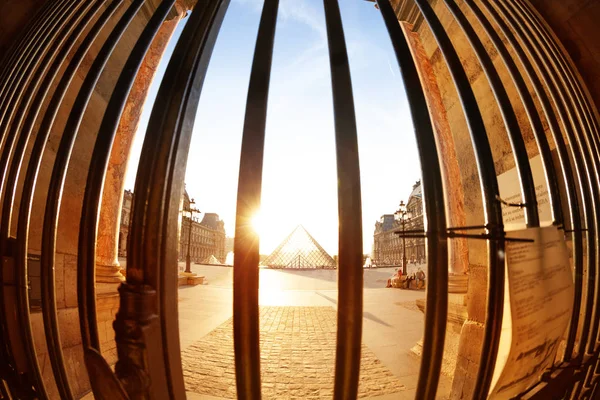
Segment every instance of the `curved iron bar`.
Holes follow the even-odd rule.
[[[146,341],[155,347],[147,346],[149,371],[154,397],[159,398],[183,399],[185,395],[179,343],[177,303],[175,299],[177,287],[177,270],[171,267],[177,258],[178,217],[188,152],[199,99],[206,72],[215,41],[228,5],[229,0],[211,0],[197,4],[183,30],[167,68],[153,107],[144,141],[136,179],[131,228],[128,243],[127,283],[121,286],[121,291],[129,293],[125,301],[135,301],[136,296],[143,296],[151,291],[156,291],[158,302],[151,300],[160,325]],[[129,307],[135,310],[135,304],[125,303],[123,296],[119,313],[127,311]]]
[[[10,233],[12,212],[16,212],[13,208],[18,175],[21,168],[27,143],[31,138],[34,124],[53,81],[62,64],[80,36],[87,27],[90,21],[99,11],[105,0],[87,3],[89,10],[84,14],[80,14],[81,19],[54,59],[52,63],[47,62],[49,72],[39,86],[40,90],[36,94],[22,128],[14,151],[14,155],[6,181],[6,188],[0,226],[0,236],[9,237]],[[60,396],[64,399],[69,399],[73,398],[66,371],[60,338],[57,317],[54,288],[54,276],[50,278],[46,271],[42,269],[41,273],[42,297],[41,295],[45,334],[48,345],[48,353]],[[22,251],[22,254],[15,254],[15,260],[16,270],[27,275],[27,246],[16,244],[17,249]],[[17,113],[18,122],[13,122],[14,129],[10,132],[14,136],[25,116],[25,109],[21,113]],[[17,236],[17,241],[26,239]]]
[[[269,0],[264,3],[258,31],[249,83],[243,131],[238,184],[234,252],[233,300],[234,310],[234,342],[237,390],[238,396],[247,399],[261,399],[260,377],[259,320],[258,300],[259,296],[259,238],[252,226],[252,218],[260,207],[265,130],[273,48],[277,19],[279,0]]]
[[[565,54],[565,50],[558,44],[554,35],[541,18],[535,11],[523,4],[522,9],[529,15],[533,25],[544,39],[547,46],[552,50],[562,67],[563,72],[574,91],[580,107],[583,109],[585,118],[589,129],[588,133],[590,140],[594,142],[596,151],[595,153],[598,164],[598,149],[600,146],[600,127],[599,129],[600,116],[590,97],[589,91],[581,81],[581,78],[572,62]],[[590,398],[595,398],[598,387],[598,380],[600,372],[600,359],[597,358],[594,366],[588,369],[588,373],[585,381],[584,396],[589,394]],[[587,349],[588,353],[598,354],[598,343],[600,340],[598,329],[598,303],[600,296],[600,291],[597,286],[595,304],[596,308],[593,319],[595,326],[592,327],[591,338]],[[585,393],[586,390],[591,393]]]
[[[473,0],[465,0],[465,3],[475,16],[490,39],[501,58],[521,99],[524,108],[528,117],[532,132],[535,138],[544,168],[545,176],[545,180],[547,185],[552,214],[553,224],[563,228],[564,222],[564,218],[558,185],[558,176],[552,158],[550,146],[547,138],[545,134],[541,118],[537,111],[532,97],[528,90],[526,83],[517,66],[499,35],[481,10]],[[567,200],[571,198],[567,194]],[[570,208],[571,201],[568,200]]]
[[[506,19],[524,40],[523,43],[527,43],[530,55],[540,67],[539,72],[545,81],[551,83],[547,86],[566,132],[575,163],[579,165],[579,170],[585,172],[580,175],[583,196],[586,212],[585,211],[588,245],[586,246],[588,269],[588,286],[584,316],[584,321],[578,348],[578,360],[583,357],[589,334],[594,304],[594,287],[593,283],[596,278],[596,267],[597,253],[593,250],[597,245],[598,220],[596,202],[599,198],[592,176],[594,166],[582,142],[582,134],[573,110],[573,106],[568,100],[564,88],[560,83],[560,79],[540,46],[539,42],[532,37],[520,15],[513,9],[502,2],[495,3],[501,8]]]
[[[22,57],[25,50],[31,43],[33,37],[48,21],[51,17],[52,11],[61,3],[57,2],[46,2],[30,22],[23,30],[24,33],[21,38],[18,38],[0,61],[0,99],[2,97],[4,90],[10,81],[8,77],[18,62],[18,60]]]
[[[24,265],[28,262],[25,256],[28,246],[28,236],[33,200],[33,195],[37,178],[42,160],[42,156],[50,134],[52,126],[60,108],[62,102],[71,82],[86,54],[102,29],[111,18],[124,0],[113,0],[106,8],[85,36],[64,72],[55,90],[46,110],[31,151],[30,159],[23,183],[17,227],[17,254],[20,258],[16,261]],[[53,270],[48,270],[48,279],[42,280],[43,290],[48,293],[53,293],[54,277]],[[49,297],[48,305],[56,310],[56,301]],[[61,346],[56,349],[62,352]],[[58,340],[56,336],[53,340]]]
[[[566,58],[543,25],[526,5],[516,2],[514,9],[522,13],[525,22],[531,34],[537,35],[542,49],[548,60],[554,65],[557,75],[564,87],[565,96],[570,102],[581,126],[579,133],[584,136],[587,147],[592,150],[589,155],[593,164],[594,176],[590,183],[597,201],[600,192],[594,182],[600,182],[599,170],[600,166],[598,135],[597,114],[592,113],[579,84]],[[586,347],[587,354],[592,355],[597,353],[599,320],[600,316],[600,279],[600,266],[596,262],[595,294],[594,303],[591,319],[591,326]],[[591,390],[591,382],[594,373],[594,369],[600,362],[589,364],[584,381],[578,385],[572,396],[587,396]],[[600,238],[596,235],[596,259],[600,259]],[[596,223],[599,224],[600,213],[596,211]]]
[[[83,342],[87,344],[92,344],[92,336],[98,337],[96,307],[95,276],[97,232],[103,188],[111,151],[122,114],[135,79],[146,55],[157,33],[176,0],[163,0],[154,12],[137,41],[124,65],[109,101],[99,128],[90,163],[84,194],[79,233],[77,280],[78,305],[81,331]],[[99,347],[94,349],[100,351]]]
[[[528,6],[526,2],[521,2],[521,8],[528,17],[534,27],[544,39],[546,45],[552,52],[555,56],[564,74],[570,83],[581,107],[588,123],[596,133],[595,139],[597,143],[600,141],[600,116],[597,109],[590,98],[585,86],[582,81],[574,65],[567,56],[567,52],[562,47],[560,43],[551,30],[535,10]]]
[[[6,131],[15,112],[16,106],[22,98],[23,93],[22,86],[28,84],[28,79],[40,64],[35,61],[38,60],[43,51],[48,48],[49,44],[53,43],[60,31],[64,26],[65,19],[71,15],[80,5],[77,0],[66,0],[57,11],[53,18],[49,19],[45,30],[39,33],[38,37],[34,40],[25,56],[15,68],[15,72],[10,79],[10,83],[4,95],[0,100],[0,150],[4,152],[4,142],[7,136]]]
[[[443,0],[470,43],[472,49],[478,60],[496,100],[512,149],[516,164],[516,169],[525,210],[525,219],[527,227],[539,227],[540,223],[535,185],[525,144],[516,115],[505,88],[489,54],[472,26],[454,0]]]
[[[483,205],[486,229],[494,239],[487,240],[488,252],[488,278],[485,326],[481,356],[475,385],[473,399],[485,398],[488,394],[498,350],[503,312],[504,282],[504,232],[501,205],[496,199],[499,195],[499,191],[493,159],[487,134],[479,108],[465,71],[457,54],[447,34],[434,11],[426,0],[415,0],[430,28],[448,66],[449,71],[455,84],[462,105],[472,142],[484,201]]]
[[[488,2],[482,1],[483,5],[491,16],[500,32],[504,35],[520,62],[532,86],[541,105],[556,147],[567,199],[567,207],[571,226],[573,245],[573,261],[575,274],[574,281],[574,292],[573,313],[570,323],[564,359],[570,361],[576,337],[582,296],[583,256],[581,217],[577,195],[575,191],[576,184],[573,171],[559,125],[547,95],[531,63],[507,25]],[[478,6],[471,0],[466,0],[466,2],[486,30],[504,62],[522,100],[537,140],[547,176],[547,183],[551,200],[555,222],[559,226],[565,222],[559,195],[554,193],[558,191],[557,187],[558,177],[555,173],[549,146],[541,120],[523,77],[507,49],[498,35]]]
[[[2,83],[0,83],[0,110],[6,106],[5,102],[8,96],[9,88],[16,84],[16,74],[21,74],[25,71],[23,66],[28,60],[29,56],[35,49],[40,41],[50,28],[52,23],[68,4],[68,0],[47,2],[47,7],[44,8],[37,24],[31,28],[31,31],[27,32],[21,42],[16,52],[11,57],[10,64],[6,64],[3,69],[2,78]]]
[[[331,75],[335,133],[338,192],[339,246],[337,331],[334,394],[334,399],[349,399],[357,397],[361,352],[361,343],[363,311],[362,222],[360,172],[356,120],[349,63],[338,0],[324,0],[324,5]]]
[[[36,37],[36,33],[40,31],[44,32],[47,25],[60,9],[61,2],[56,1],[45,7],[40,13],[35,24],[31,25],[30,31],[25,34],[10,59],[3,72],[1,80],[0,97],[0,113],[2,111],[7,94],[7,87],[11,84],[16,84],[16,79],[10,77],[13,75],[23,71],[21,67],[22,61],[28,53],[26,50],[31,48]],[[10,344],[4,298],[4,280],[3,273],[0,273],[0,343],[0,354],[5,364],[1,367],[14,376],[18,368]],[[4,131],[0,131],[0,151],[6,135]]]
[[[546,55],[549,62],[554,62],[555,70],[563,83],[565,96],[570,99],[581,126],[580,131],[586,139],[587,147],[592,150],[590,155],[594,167],[595,179],[591,183],[596,189],[595,195],[597,200],[600,195],[598,188],[598,184],[594,185],[593,182],[600,182],[600,164],[597,126],[594,119],[586,109],[585,102],[580,95],[577,84],[569,70],[568,66],[560,49],[555,46],[553,39],[545,35],[540,26],[532,16],[528,9],[517,1],[514,6],[520,10],[527,20],[529,29],[532,34],[537,34],[540,39],[539,42]],[[596,351],[598,331],[600,316],[600,275],[600,264],[597,263],[596,273],[594,309],[592,316],[592,325],[590,333],[591,340],[588,341],[587,351],[589,355]],[[596,235],[596,260],[600,259],[600,235]],[[597,233],[600,233],[600,213],[596,213],[596,219],[598,228]],[[595,130],[596,135],[592,134]]]
[[[19,211],[12,208],[14,199],[16,178],[21,162],[24,156],[24,149],[30,137],[36,117],[41,110],[43,103],[53,81],[58,73],[60,67],[73,47],[75,42],[97,10],[92,8],[93,13],[89,13],[90,8],[95,2],[88,2],[82,9],[74,10],[69,16],[70,20],[64,22],[61,26],[62,30],[38,64],[40,66],[28,80],[29,82],[20,102],[13,112],[15,116],[7,131],[8,133],[0,159],[0,193],[2,197],[2,204],[0,224],[0,237],[10,238],[11,230],[11,214]],[[16,172],[12,174],[6,175],[8,171]],[[16,171],[12,166],[16,164]]]
[[[426,238],[428,282],[422,358],[417,386],[416,399],[435,399],[443,356],[448,304],[448,268],[447,261],[448,247],[445,233],[447,228],[446,221],[443,186],[434,131],[428,110],[427,102],[409,46],[399,24],[395,13],[388,0],[378,0],[378,4],[392,43],[401,72],[410,109],[422,167],[423,197],[426,219],[425,224]]]
[[[596,288],[596,296],[598,295],[597,287],[594,287],[593,282],[597,279],[599,266],[595,264],[598,257],[598,242],[597,231],[598,217],[596,203],[598,199],[598,188],[593,184],[594,180],[591,174],[595,174],[597,183],[597,169],[582,143],[583,130],[581,129],[575,116],[574,105],[570,102],[567,94],[557,73],[553,68],[551,57],[546,54],[539,44],[538,40],[531,40],[536,56],[540,57],[545,69],[549,72],[552,84],[550,88],[556,96],[555,103],[557,108],[565,113],[561,118],[565,121],[570,121],[566,126],[568,137],[573,139],[578,147],[574,149],[576,154],[573,158],[583,157],[583,163],[588,180],[584,186],[584,199],[590,203],[591,212],[587,219],[588,231],[588,241],[595,244],[596,251],[592,251],[592,244],[588,243],[587,251],[588,255],[588,288],[586,298],[586,307],[584,313],[584,319],[576,362],[587,363],[585,354],[590,338],[590,328],[598,311],[593,294]],[[573,387],[569,389],[574,397],[578,398],[583,386],[583,382],[574,382]],[[521,24],[527,25],[523,17],[518,14],[518,10],[509,10],[514,11],[513,15],[519,15]],[[525,36],[533,33],[525,28]],[[591,341],[596,342],[593,336]],[[590,191],[595,192],[590,195]]]
[[[96,84],[109,58],[124,32],[143,4],[145,0],[134,0],[119,20],[104,43],[93,62],[81,86],[74,103],[62,134],[51,176],[46,203],[43,226],[42,239],[41,270],[49,271],[48,275],[51,279],[55,263],[56,233],[58,226],[58,219],[62,193],[67,172],[67,168],[80,124]],[[84,343],[85,347],[99,348],[98,334],[94,336],[92,331],[91,343]]]
[[[0,193],[4,188],[6,170],[12,147],[32,96],[38,88],[43,75],[47,70],[50,61],[71,31],[72,26],[69,22],[77,21],[80,17],[77,4],[73,3],[64,13],[56,18],[52,23],[53,27],[50,34],[44,39],[34,55],[45,50],[49,45],[54,48],[47,52],[40,62],[30,64],[22,78],[27,77],[27,89],[12,98],[7,107],[14,107],[11,113],[5,114],[5,123],[10,123],[11,115],[15,115],[16,119],[12,121],[8,134],[2,134],[6,138],[0,161]],[[28,376],[31,381],[31,387],[37,397],[43,399],[48,398],[38,359],[31,324],[29,298],[27,278],[27,269],[15,269],[13,242],[10,238],[10,227],[8,223],[0,225],[0,246],[2,254],[13,259],[12,266],[15,283],[14,287],[17,313],[15,313],[17,319],[7,319],[7,329],[11,330],[11,324],[15,330],[20,327],[20,334],[8,338],[12,346],[17,346],[23,350]],[[3,213],[12,210],[3,208]],[[17,359],[14,364],[19,364]],[[4,290],[1,295],[5,296]]]
[[[81,14],[76,3],[54,19],[52,32],[46,36],[33,55],[19,80],[23,85],[15,86],[12,94],[7,102],[6,109],[0,120],[0,132],[2,136],[2,150],[0,156],[0,195],[4,192],[6,172],[13,149],[14,142],[19,135],[19,129],[24,119],[32,99],[39,87],[44,75],[49,69],[50,63],[66,39],[73,27],[72,25],[80,18]]]

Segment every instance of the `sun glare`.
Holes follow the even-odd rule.
[[[252,227],[255,233],[259,235],[259,238],[263,232],[264,234],[264,219],[262,214],[260,210],[255,213],[255,214],[252,218]]]

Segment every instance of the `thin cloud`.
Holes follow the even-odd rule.
[[[323,41],[326,39],[326,33],[322,8],[317,8],[310,2],[303,0],[281,0],[279,7],[279,16],[285,20],[289,19],[306,25],[318,34]],[[250,6],[255,12],[261,12],[264,2],[263,0],[235,0],[238,4]]]

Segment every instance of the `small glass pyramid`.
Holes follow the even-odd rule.
[[[314,268],[335,268],[335,261],[306,230],[302,225],[298,225],[292,232],[262,263],[262,264],[272,268],[299,268],[303,269]]]

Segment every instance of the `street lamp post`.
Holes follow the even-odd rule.
[[[400,220],[402,227],[402,242],[403,246],[402,261],[402,271],[404,276],[408,275],[407,274],[407,268],[406,247],[405,226],[406,222],[410,217],[410,212],[408,212],[406,205],[403,200],[399,203],[399,208],[395,214]]]
[[[192,207],[195,203],[194,199],[191,199],[188,208],[184,210],[187,211],[189,217],[188,240],[187,247],[186,262],[186,266],[185,273],[191,273],[191,259],[190,254],[191,240],[191,236],[193,220],[193,215],[195,212],[199,212],[199,210]]]

